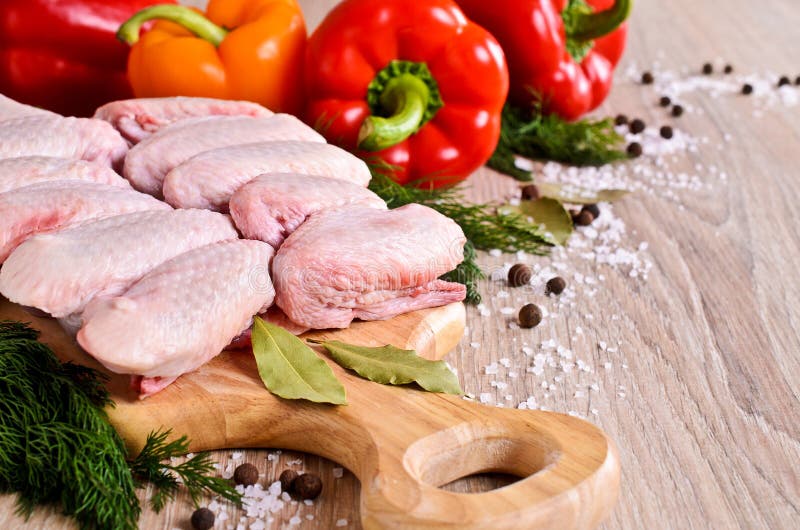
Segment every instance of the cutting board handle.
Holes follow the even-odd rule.
[[[396,454],[399,445],[381,435],[376,436],[377,465],[369,465],[377,473],[361,473],[362,488],[361,511],[364,528],[451,529],[594,528],[609,513],[617,498],[619,487],[619,466],[617,453],[612,441],[598,428],[578,418],[550,412],[500,409],[471,403],[449,396],[439,396],[440,406],[426,410],[421,416],[437,413],[430,425],[441,424],[442,415],[452,408],[460,412],[447,418],[444,425],[408,443],[402,455]],[[438,488],[461,477],[482,472],[504,472],[522,479],[502,488],[482,493],[455,493]],[[394,428],[403,429],[398,420]]]

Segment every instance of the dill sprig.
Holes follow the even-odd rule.
[[[477,289],[477,281],[485,277],[477,263],[475,249],[486,250],[499,249],[505,252],[524,251],[528,253],[540,255],[546,253],[552,245],[539,226],[530,222],[523,215],[498,213],[496,204],[469,203],[464,197],[460,189],[455,187],[431,189],[400,185],[388,176],[391,172],[386,166],[371,160],[372,178],[369,188],[387,202],[389,208],[396,208],[410,203],[418,203],[436,210],[455,221],[462,229],[467,239],[464,255],[464,261],[453,271],[447,274],[443,278],[465,284],[467,288],[467,301],[471,303],[480,303],[480,295]]]
[[[65,514],[74,517],[82,529],[103,528],[136,529],[140,510],[132,477],[125,458],[126,452],[122,440],[110,424],[102,406],[109,402],[109,395],[102,386],[102,375],[93,370],[59,362],[48,347],[38,341],[38,332],[21,323],[0,321],[0,491],[18,493],[17,510],[26,518],[37,504],[60,502]]]
[[[514,162],[514,156],[519,155],[527,158],[550,160],[578,166],[596,166],[627,158],[623,143],[625,139],[615,131],[612,119],[583,119],[569,123],[555,114],[543,114],[541,103],[536,103],[529,109],[524,109],[508,104],[503,108],[501,135],[497,148],[486,165],[520,180],[532,180],[530,172],[517,168]]]
[[[213,463],[207,453],[199,454],[180,464],[172,464],[170,458],[188,453],[189,443],[186,435],[167,443],[171,430],[150,433],[140,454],[129,465],[138,486],[148,481],[155,487],[154,492],[151,498],[151,505],[156,512],[160,511],[168,501],[174,498],[181,484],[185,485],[195,505],[198,505],[202,495],[209,492],[214,493],[236,504],[241,504],[242,495],[235,490],[227,480],[209,475],[214,472]]]
[[[65,514],[74,517],[82,529],[107,528],[135,530],[141,510],[135,489],[145,480],[153,482],[156,490],[151,501],[157,511],[175,494],[179,484],[171,472],[180,477],[195,502],[203,491],[215,493],[239,503],[241,496],[223,479],[206,476],[214,470],[207,455],[199,455],[178,466],[161,461],[187,453],[188,447],[186,436],[166,444],[170,431],[151,433],[141,454],[129,464],[124,443],[109,422],[104,407],[113,405],[104,384],[106,376],[92,369],[59,361],[50,348],[38,341],[39,332],[20,322],[2,321],[0,325],[0,492],[17,492],[17,510],[22,516],[28,517],[36,505],[59,502]]]

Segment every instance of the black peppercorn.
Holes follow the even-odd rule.
[[[614,122],[616,126],[624,125],[628,123],[628,117],[624,114],[618,114],[615,118]]]
[[[536,185],[530,184],[525,186],[521,190],[521,195],[523,200],[535,200],[539,199],[541,195],[539,189]]]
[[[662,96],[659,101],[659,105],[662,107],[668,107],[671,103],[671,99],[667,96]]]
[[[654,80],[654,76],[651,72],[647,71],[642,74],[641,79],[642,84],[652,84]]]
[[[233,478],[235,483],[240,485],[249,486],[255,484],[258,480],[259,475],[258,468],[254,465],[247,462],[236,467],[234,471]]]
[[[791,84],[791,83],[790,79],[786,76],[781,76],[778,82],[777,86],[780,87],[782,86]]]
[[[630,122],[629,127],[629,131],[634,134],[638,134],[645,130],[646,125],[643,120],[637,118]]]
[[[642,145],[637,142],[631,142],[627,147],[626,151],[630,158],[636,158],[642,155],[643,151]]]
[[[532,275],[531,267],[525,264],[519,263],[512,266],[508,273],[508,284],[513,287],[519,287],[527,284],[530,282]]]
[[[542,313],[540,308],[534,304],[527,304],[520,309],[518,317],[520,326],[524,328],[532,328],[538,325],[542,319]]]
[[[673,130],[671,126],[665,125],[660,128],[659,133],[660,131],[660,136],[665,139],[671,139],[673,136]]]
[[[579,226],[588,226],[594,221],[594,217],[590,211],[586,210],[582,210],[573,216],[573,224]]]
[[[702,68],[702,73],[706,75],[710,75],[713,71],[713,65],[710,63],[705,63]]]
[[[282,491],[290,492],[292,488],[292,484],[295,479],[299,476],[297,472],[290,469],[285,469],[278,478],[280,482]]]
[[[194,529],[199,530],[208,530],[213,527],[215,520],[215,516],[213,512],[207,508],[199,508],[192,513],[191,518],[191,524]]]
[[[582,207],[582,210],[588,211],[592,214],[595,219],[599,217],[600,215],[600,210],[597,204],[587,204]]]
[[[800,75],[798,75],[795,79],[794,84],[796,85],[800,85]]]
[[[557,276],[550,279],[546,284],[546,293],[551,294],[560,295],[564,290],[566,286],[566,282],[561,276]]]
[[[733,66],[729,64],[726,64],[723,71],[724,71],[725,74],[729,74],[733,72]]]
[[[320,494],[323,486],[320,477],[314,474],[306,473],[296,477],[292,483],[292,489],[300,498],[304,500],[317,498]]]
[[[745,83],[742,87],[741,92],[742,94],[747,95],[748,95],[752,94],[754,89],[752,85],[748,83]]]
[[[673,117],[678,117],[682,115],[684,111],[683,107],[677,104],[672,107],[671,113]]]

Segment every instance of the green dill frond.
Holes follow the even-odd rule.
[[[189,443],[186,436],[167,442],[172,430],[152,432],[148,435],[145,445],[140,453],[130,464],[131,471],[141,487],[144,482],[150,482],[154,487],[151,505],[156,512],[160,511],[168,501],[173,499],[182,483],[187,489],[195,505],[199,503],[200,499],[204,493],[213,493],[239,505],[242,497],[230,484],[226,479],[210,476],[215,470],[208,454],[199,454],[180,464],[173,464],[170,459],[188,453]]]
[[[497,148],[487,165],[497,170],[520,180],[531,180],[530,172],[517,168],[514,162],[514,154],[532,159],[549,160],[577,166],[597,166],[628,158],[624,148],[624,138],[616,132],[611,119],[582,119],[571,123],[554,114],[543,114],[541,104],[537,103],[530,109],[524,109],[507,104],[503,109],[501,134]]]

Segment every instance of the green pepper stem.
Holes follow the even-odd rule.
[[[142,25],[149,20],[162,19],[177,23],[193,33],[198,37],[208,41],[217,48],[228,33],[225,29],[216,25],[200,13],[194,10],[184,6],[166,4],[153,6],[140,10],[120,26],[116,34],[118,39],[130,45],[135,44],[139,39],[139,35]]]
[[[614,5],[610,8],[604,11],[589,13],[583,13],[577,12],[572,14],[573,19],[568,30],[568,37],[576,41],[587,41],[601,37],[613,31],[627,19],[630,14],[632,6],[632,0],[615,0]]]
[[[382,107],[390,113],[390,117],[370,116],[363,122],[358,135],[358,144],[360,148],[369,151],[379,151],[400,143],[418,130],[423,121],[430,97],[430,91],[425,82],[415,75],[411,74],[403,74],[388,81],[385,89],[380,96],[379,102]]]

